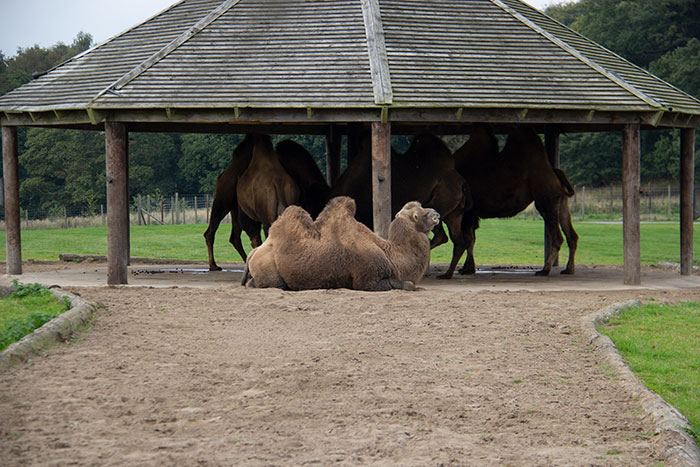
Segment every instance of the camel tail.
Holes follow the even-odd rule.
[[[241,285],[244,286],[245,286],[248,280],[251,276],[250,277],[248,262],[246,262],[244,266],[243,275],[242,274]]]
[[[564,172],[558,168],[554,168],[555,173],[559,179],[563,189],[564,189],[566,195],[569,197],[573,196],[575,192]]]

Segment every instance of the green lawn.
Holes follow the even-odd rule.
[[[674,305],[650,304],[632,308],[613,318],[599,328],[600,332],[611,338],[633,371],[637,374],[647,387],[653,390],[678,409],[691,423],[695,439],[700,442],[700,302],[686,302]]]
[[[70,308],[70,301],[59,301],[50,290],[38,284],[30,284],[20,285],[15,281],[15,291],[11,296],[0,299],[0,351],[4,349],[39,327]]]
[[[541,264],[543,260],[543,223],[538,220],[514,219],[484,219],[477,233],[475,252],[476,264]],[[131,254],[135,257],[152,257],[179,259],[208,260],[203,234],[207,225],[131,226]],[[57,260],[60,253],[105,255],[107,248],[107,234],[106,227],[46,230],[22,230],[22,260]],[[580,237],[576,260],[580,264],[623,264],[622,224],[578,223],[574,225]],[[653,223],[641,225],[641,259],[643,264],[655,264],[661,261],[680,262],[679,223]],[[241,261],[228,241],[231,225],[225,224],[219,229],[215,245],[215,254],[218,261]],[[451,243],[432,250],[432,262],[450,262],[453,247]],[[0,260],[5,260],[4,232],[0,232]],[[568,257],[568,250],[564,244],[560,261],[563,265]],[[695,236],[694,251],[700,251],[700,236]],[[246,250],[251,250],[245,233],[243,239]]]

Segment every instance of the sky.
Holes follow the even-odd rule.
[[[142,22],[165,9],[178,0],[0,0],[0,51],[7,57],[16,56],[18,47],[27,48],[36,44],[47,49],[59,42],[70,44],[80,31],[91,34],[96,45]],[[543,9],[550,4],[560,2],[556,0],[524,0],[538,9]]]

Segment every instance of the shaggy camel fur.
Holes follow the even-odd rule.
[[[443,222],[447,225],[453,244],[453,253],[451,263],[446,273],[438,277],[442,279],[451,278],[459,260],[466,249],[462,233],[462,217],[465,210],[471,208],[472,202],[470,191],[464,177],[456,171],[451,151],[441,139],[433,135],[423,134],[415,137],[406,153],[400,154],[392,149],[391,176],[392,213],[398,212],[404,204],[412,200],[417,200],[424,206],[434,208],[440,215]],[[373,224],[372,213],[371,178],[371,153],[370,140],[366,135],[360,139],[357,156],[353,159],[332,190],[332,196],[349,196],[357,201],[357,220],[371,228]],[[434,231],[434,236],[431,244],[433,248],[449,240],[440,224]]]
[[[417,202],[409,202],[397,214],[389,229],[389,240],[384,240],[354,218],[356,206],[354,201],[347,197],[337,197],[330,200],[315,222],[303,208],[296,206],[288,207],[270,229],[269,236],[263,244],[250,253],[241,282],[249,286],[262,287],[275,287],[294,290],[333,288],[346,288],[365,290],[413,289],[415,283],[420,281],[429,263],[430,245],[428,234],[439,221],[439,214],[433,209],[423,207]]]
[[[472,274],[476,272],[473,250],[476,239],[475,232],[479,225],[479,218],[512,217],[523,210],[534,201],[536,208],[544,220],[548,238],[548,254],[538,275],[548,275],[563,243],[560,226],[566,237],[569,250],[568,264],[561,274],[573,274],[575,270],[574,259],[578,238],[571,221],[568,198],[575,194],[563,171],[551,167],[545,148],[538,134],[530,128],[516,127],[509,135],[503,150],[499,154],[497,139],[488,125],[475,125],[470,138],[454,155],[457,169],[468,181],[474,203],[473,209],[465,211],[462,227],[467,248],[467,257],[460,274]]]

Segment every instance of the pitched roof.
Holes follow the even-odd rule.
[[[519,0],[182,0],[149,20],[65,62],[40,77],[0,98],[0,110],[7,113],[73,110],[140,109],[301,109],[378,108],[543,109],[624,112],[675,112],[700,116],[700,101],[571,30]]]

